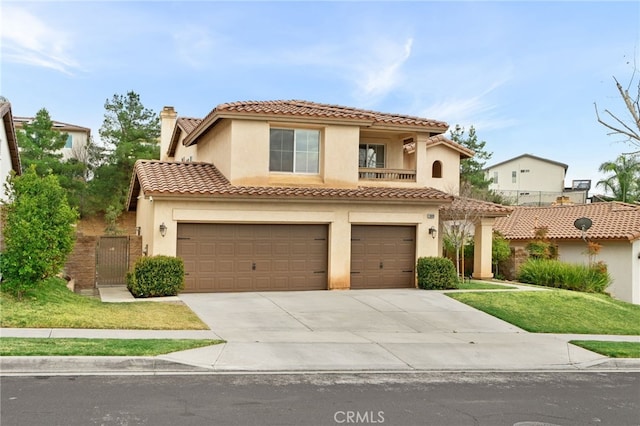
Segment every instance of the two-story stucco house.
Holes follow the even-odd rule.
[[[220,104],[203,119],[179,118],[172,107],[165,107],[161,113],[161,161],[138,161],[135,165],[127,208],[136,211],[137,224],[147,254],[179,256],[185,261],[187,292],[241,291],[415,287],[415,259],[424,256],[438,256],[441,251],[440,227],[440,209],[451,205],[458,187],[460,159],[472,156],[473,152],[443,137],[448,125],[442,121],[303,101],[255,101]],[[492,222],[481,224],[482,234],[491,235]],[[481,262],[491,271],[490,257]]]
[[[566,164],[528,154],[524,154],[485,168],[485,178],[492,181],[488,188],[508,199],[513,205],[528,205],[532,206],[549,205],[555,202],[561,196],[569,197],[573,203],[582,203],[586,202],[587,191],[565,191],[565,179],[568,165]]]
[[[78,158],[86,147],[91,135],[91,130],[88,128],[72,124],[65,123],[57,121],[52,121],[52,129],[67,134],[67,138],[65,146],[59,151],[62,155],[62,160],[66,160],[72,158]],[[25,123],[29,124],[35,119],[31,117],[14,117],[14,123],[17,131],[21,131]]]

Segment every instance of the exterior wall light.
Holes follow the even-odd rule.
[[[434,226],[431,226],[428,231],[429,235],[431,235],[434,240],[436,238],[437,230]]]
[[[167,226],[163,223],[159,226],[159,230],[162,237],[165,237],[167,230]]]

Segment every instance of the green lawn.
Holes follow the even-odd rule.
[[[152,356],[223,343],[221,340],[201,339],[98,339],[76,338],[14,338],[6,337],[0,339],[0,356]]]
[[[597,334],[630,335],[640,335],[640,306],[616,300],[604,295],[553,289],[546,291],[446,293],[448,296],[506,321],[530,332],[549,333]]]
[[[575,340],[569,342],[575,345],[579,346],[591,351],[613,358],[640,358],[640,342],[621,342],[599,341]]]
[[[0,293],[0,326],[12,328],[82,328],[105,329],[142,329],[175,330],[192,329],[203,330],[208,328],[187,306],[180,302],[169,303],[163,302],[102,303],[99,299],[78,295],[68,290],[62,279],[48,279],[35,290],[20,301],[5,293]]]
[[[458,284],[458,289],[463,290],[476,290],[505,289],[515,289],[515,287],[507,285],[489,283],[487,282],[471,280],[472,281],[465,281]]]

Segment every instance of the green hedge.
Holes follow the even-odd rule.
[[[153,256],[151,257],[141,257],[135,264],[134,269],[127,274],[127,287],[134,297],[141,298],[147,297],[170,296],[177,295],[179,291],[184,288],[184,265],[182,259],[174,257],[164,256]]]
[[[573,264],[561,262],[557,260],[537,259],[530,259],[522,265],[518,274],[518,281],[525,283],[544,286],[586,292],[603,293],[607,287],[611,284],[612,280],[607,271],[606,263],[600,262],[590,266],[578,264]]]
[[[418,259],[417,264],[418,286],[422,289],[453,289],[458,288],[458,279],[454,264],[450,259],[438,257],[423,257]]]

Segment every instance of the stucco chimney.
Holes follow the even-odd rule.
[[[168,150],[171,138],[177,119],[177,113],[172,106],[165,106],[160,114],[161,122],[161,130],[160,161],[168,161],[169,159],[167,152]]]

